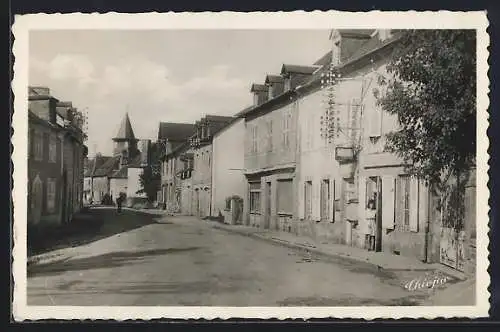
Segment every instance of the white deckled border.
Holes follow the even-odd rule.
[[[251,318],[362,318],[367,319],[388,318],[484,317],[488,315],[490,277],[488,273],[488,206],[489,192],[487,181],[489,140],[486,133],[488,125],[489,90],[488,67],[488,55],[489,37],[486,31],[488,24],[485,12],[451,12],[447,11],[431,12],[385,12],[375,11],[363,13],[331,11],[326,12],[316,11],[311,12],[297,11],[269,13],[262,12],[246,13],[223,12],[219,13],[149,13],[137,14],[99,13],[87,14],[76,13],[68,14],[35,14],[16,16],[12,31],[15,37],[13,51],[15,58],[12,88],[15,95],[13,121],[14,134],[12,140],[14,147],[12,159],[15,166],[13,175],[14,225],[13,275],[15,284],[14,293],[13,313],[16,320],[37,319],[152,319],[157,318],[204,319]],[[320,29],[343,28],[376,28],[477,29],[477,195],[476,199],[477,215],[477,285],[476,306],[375,307],[136,307],[27,306],[26,298],[26,256],[26,222],[27,200],[26,194],[27,172],[27,125],[28,39],[30,30],[45,29],[121,29],[125,30],[174,29]]]

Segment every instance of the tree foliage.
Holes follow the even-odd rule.
[[[443,184],[446,175],[457,174],[470,168],[475,163],[476,140],[476,35],[474,30],[409,30],[403,32],[387,68],[391,78],[381,82],[387,89],[385,94],[379,98],[379,103],[386,112],[397,115],[400,125],[400,131],[389,133],[386,148],[400,156],[408,165],[408,172],[419,177],[438,187]]]
[[[161,178],[159,174],[154,172],[152,166],[148,165],[149,166],[144,167],[139,179],[142,188],[136,192],[139,193],[145,193],[148,199],[148,201],[152,202],[156,200],[157,192],[159,190],[161,183]]]
[[[162,148],[162,144],[158,143],[153,143],[150,148],[150,153],[149,162],[147,166],[143,168],[143,171],[139,179],[142,188],[136,193],[145,193],[149,201],[151,202],[156,201],[157,193],[160,189],[161,185],[161,164]]]

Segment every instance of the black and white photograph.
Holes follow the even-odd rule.
[[[486,14],[480,12],[362,13],[354,17],[341,12],[266,13],[137,14],[125,16],[118,14],[23,15],[14,22],[14,156],[14,316],[20,319],[58,318],[63,319],[107,318],[114,319],[185,318],[318,318],[482,317],[488,313],[488,199],[487,174],[488,42]]]

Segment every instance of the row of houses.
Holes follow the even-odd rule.
[[[128,113],[126,113],[120,124],[117,134],[112,138],[113,144],[113,156],[107,156],[97,154],[93,159],[85,159],[84,171],[83,199],[85,204],[99,204],[110,205],[115,203],[117,198],[121,195],[126,197],[125,205],[130,207],[137,205],[144,206],[147,202],[147,197],[146,193],[139,191],[143,188],[139,180],[144,168],[150,164],[152,143],[150,139],[136,139]]]
[[[83,166],[87,151],[85,144],[85,134],[83,130],[84,116],[70,102],[60,101],[51,95],[49,87],[28,87],[28,177],[27,192],[28,204],[27,219],[30,230],[41,226],[56,225],[69,222],[73,216],[82,208],[83,180]]]
[[[464,221],[443,221],[447,206],[441,202],[442,195],[433,195],[426,183],[406,174],[403,160],[385,150],[386,134],[398,129],[397,117],[383,111],[377,104],[376,93],[383,93],[383,78],[388,77],[387,66],[394,46],[398,43],[400,32],[395,30],[333,30],[330,36],[332,49],[312,65],[283,65],[280,71],[252,85],[254,104],[227,118],[207,116],[193,125],[165,123],[160,124],[159,138],[168,142],[162,165],[162,186],[158,201],[178,213],[207,217],[219,217],[232,224],[239,224],[309,236],[326,241],[364,248],[367,222],[364,216],[368,201],[374,200],[376,212],[375,250],[414,257],[426,262],[440,262],[461,270],[472,270],[475,265],[475,173],[473,169],[463,182],[466,194],[460,203],[465,209]],[[169,138],[168,131],[176,133]]]

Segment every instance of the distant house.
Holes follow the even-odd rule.
[[[113,156],[106,156],[96,155],[93,159],[89,160],[85,172],[84,187],[86,202],[89,204],[99,204],[104,203],[105,196],[109,198],[110,203],[115,202],[117,197],[122,193],[126,194],[127,198],[127,205],[131,206],[138,202],[143,202],[146,198],[145,193],[136,193],[142,188],[139,179],[142,172],[143,168],[149,164],[149,156],[150,140],[140,140],[135,137],[128,113],[126,113],[120,125],[117,135],[111,139],[114,143]]]
[[[244,205],[244,224],[267,229],[281,230],[297,232],[299,226],[297,222],[298,212],[295,202],[298,196],[296,171],[298,154],[297,137],[297,122],[298,114],[296,88],[307,81],[319,66],[302,66],[283,64],[280,75],[268,75],[265,80],[265,84],[253,84],[250,91],[254,94],[254,107],[240,115],[245,118],[244,173],[246,180],[246,185]]]
[[[211,214],[210,207],[211,209],[212,171],[213,150],[212,141],[215,134],[228,125],[235,118],[225,116],[207,115],[195,123],[195,129],[194,133],[190,138],[190,144],[193,151],[194,166],[192,182],[193,198],[193,214],[202,218],[209,217]]]
[[[188,143],[188,139],[192,134],[194,130],[194,125],[187,123],[180,123],[160,122],[159,127],[157,140],[165,147],[161,157],[161,163],[160,167],[161,177],[161,186],[157,199],[162,208],[178,212],[183,208],[184,214],[190,214],[191,208],[190,201],[192,196],[180,193],[181,183],[190,190],[190,186],[186,183],[191,177],[192,165],[192,161],[188,164],[188,159],[184,154],[189,148]],[[189,213],[187,213],[186,206],[189,206]]]
[[[218,132],[214,134],[212,146],[213,163],[211,168],[212,176],[211,205],[211,216],[216,217],[223,216],[226,223],[233,224],[239,224],[243,222],[243,198],[245,195],[246,182],[244,173],[244,169],[245,121],[240,115],[250,110],[253,107],[248,107],[235,115],[234,119]],[[241,202],[237,199],[241,197]]]
[[[50,89],[45,87],[28,87],[28,94],[28,221],[29,225],[43,225],[64,223],[70,221],[72,216],[82,208],[83,188],[83,164],[88,150],[84,144],[85,135],[82,130],[82,121],[76,109],[69,102],[61,102],[50,94]]]

